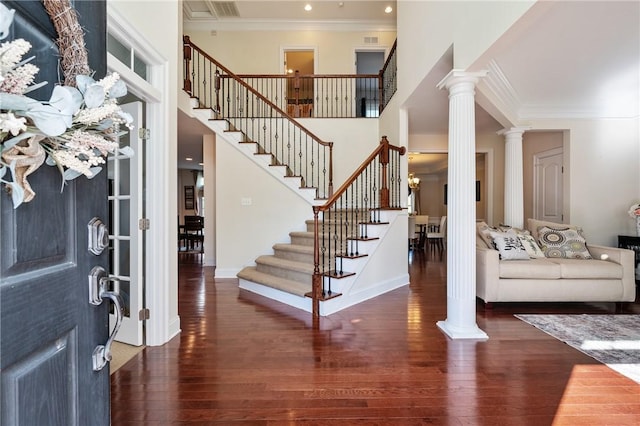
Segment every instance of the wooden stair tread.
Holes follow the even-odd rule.
[[[324,273],[323,272],[323,276],[332,277],[330,278],[339,279],[346,278],[355,275],[355,272],[350,272],[344,271],[341,273],[335,270],[331,270]]]
[[[331,293],[326,293],[319,298],[320,301],[326,301],[337,297],[342,296],[342,293],[337,293],[333,292]],[[304,295],[309,298],[313,298],[313,292],[309,292]]]

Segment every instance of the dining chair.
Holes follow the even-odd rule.
[[[426,248],[425,245],[427,241],[426,237],[428,229],[429,217],[428,215],[415,215],[416,222],[415,223],[419,230],[419,242],[420,246]]]
[[[416,217],[414,216],[409,216],[408,219],[408,236],[409,250],[413,249],[416,247],[416,243],[418,239],[418,234],[416,231]]]
[[[187,248],[193,250],[198,245],[201,253],[203,252],[204,240],[203,227],[204,229],[204,218],[201,216],[185,216],[184,230],[184,234],[182,234],[187,243]]]
[[[437,247],[442,255],[442,253],[445,247],[446,233],[446,228],[447,216],[442,216],[437,231],[427,232],[427,240],[431,248]]]

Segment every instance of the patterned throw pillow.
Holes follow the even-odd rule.
[[[518,235],[512,232],[505,233],[499,232],[490,232],[491,236],[495,245],[498,250],[502,260],[528,260],[530,259],[529,255],[521,243]]]
[[[521,243],[531,258],[545,258],[545,253],[541,249],[535,239],[528,232],[517,235]]]
[[[546,257],[553,258],[589,259],[593,259],[587,248],[585,239],[580,228],[553,228],[546,226],[538,228],[538,235],[540,246]]]

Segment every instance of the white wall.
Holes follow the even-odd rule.
[[[587,237],[587,241],[591,243],[617,246],[617,235],[635,235],[634,220],[627,215],[627,211],[632,204],[640,201],[640,118],[627,119],[574,120],[558,122],[553,120],[540,121],[533,124],[535,128],[567,130],[569,135],[568,146],[565,142],[565,161],[568,165],[569,177],[570,193],[568,203],[569,211],[565,211],[565,222],[583,227]]]
[[[147,168],[147,215],[152,225],[147,234],[147,262],[153,262],[153,267],[147,267],[147,282],[153,285],[147,286],[147,306],[151,311],[151,319],[147,325],[147,345],[159,345],[164,343],[181,330],[177,307],[177,207],[176,203],[177,179],[176,159],[177,119],[177,96],[176,83],[181,81],[178,71],[181,66],[181,31],[182,13],[181,2],[176,1],[110,0],[107,5],[121,15],[145,42],[155,47],[161,60],[154,69],[153,78],[162,93],[161,103],[154,110],[149,122],[160,130],[153,134],[153,140],[147,153],[148,164],[153,165]],[[153,19],[150,19],[150,7],[153,7]]]
[[[230,144],[217,137],[216,148],[216,243],[217,249],[215,278],[234,278],[243,267],[254,264],[254,260],[260,255],[273,254],[272,244],[290,242],[289,231],[305,231],[305,219],[313,219],[313,210],[309,204],[262,168],[250,160]]]
[[[340,186],[371,153],[379,145],[380,139],[378,132],[378,121],[374,119],[299,119],[298,121],[306,128],[311,131],[325,141],[334,143],[333,151],[334,169],[334,191]]]
[[[358,31],[217,31],[214,37],[210,31],[185,31],[193,43],[202,49],[235,74],[281,74],[283,70],[281,52],[282,48],[291,48],[302,47],[317,50],[318,59],[315,65],[317,74],[351,74],[355,72],[355,53],[356,48],[373,47],[390,49],[395,40],[396,32]],[[364,37],[378,37],[379,43],[375,45],[364,43]]]
[[[217,221],[216,212],[216,134],[207,134],[203,136],[203,148],[205,191],[205,210],[204,227],[205,225],[204,264],[207,266],[216,266],[216,250],[217,248],[215,244],[216,226]]]
[[[470,65],[527,10],[533,5],[536,1],[476,1],[401,1],[397,3],[398,75],[398,95],[401,105],[406,100],[450,46],[454,44],[454,67],[464,69]]]

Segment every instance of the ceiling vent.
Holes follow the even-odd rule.
[[[367,44],[378,44],[378,37],[376,36],[372,36],[370,37],[364,37],[364,43]]]
[[[218,18],[227,18],[240,17],[238,9],[235,2],[212,2],[213,7],[214,11]]]

